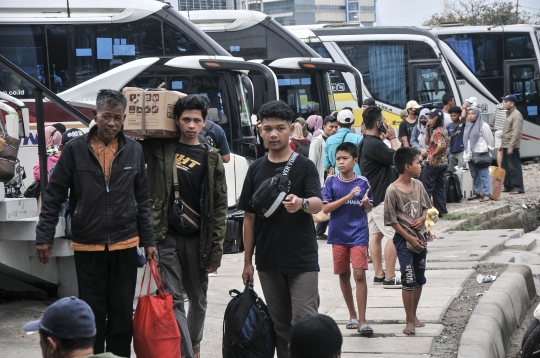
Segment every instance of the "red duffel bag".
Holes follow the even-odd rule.
[[[151,275],[147,285],[147,295],[142,297],[141,293],[145,282],[146,268],[141,283],[141,288],[136,309],[133,320],[133,340],[134,348],[137,358],[181,358],[180,342],[181,336],[173,311],[172,298],[170,294],[165,293],[162,281],[157,266],[156,261],[152,260],[146,265]],[[152,279],[156,284],[159,293],[155,296],[150,296],[150,288]]]

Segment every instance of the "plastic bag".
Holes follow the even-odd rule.
[[[165,293],[162,281],[158,271],[156,262],[153,260],[146,266],[150,273],[146,296],[139,295],[136,309],[133,320],[133,342],[134,348],[137,358],[181,358],[180,343],[181,335],[173,312],[172,299],[171,295]],[[150,284],[153,279],[156,284],[158,289],[158,295],[154,296],[150,296]],[[146,268],[142,278],[140,294],[145,281]]]
[[[504,169],[496,166],[490,166],[489,170],[490,172],[492,187],[492,200],[496,200],[496,201],[500,200],[500,196],[503,189],[505,176],[506,172]]]

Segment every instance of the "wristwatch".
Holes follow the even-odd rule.
[[[307,199],[303,199],[302,208],[303,212],[304,211],[308,210],[309,206],[309,200]]]

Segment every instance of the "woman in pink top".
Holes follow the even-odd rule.
[[[48,158],[47,161],[47,173],[49,173],[52,165],[56,163],[60,157],[59,145],[60,147],[62,139],[62,135],[59,130],[52,126],[47,126],[45,129],[45,133],[47,153]],[[40,169],[39,156],[33,169],[34,178],[35,182],[40,180]]]

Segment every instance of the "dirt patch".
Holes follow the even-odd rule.
[[[475,271],[462,286],[462,290],[458,298],[453,301],[442,318],[443,330],[440,336],[436,337],[435,341],[430,352],[430,357],[441,357],[448,358],[457,356],[460,339],[469,319],[475,308],[480,298],[475,295],[488,290],[492,283],[487,283],[479,284],[476,280],[477,274],[494,275],[497,271],[500,275],[508,266],[504,264],[488,263],[481,263]]]
[[[527,329],[534,319],[533,313],[537,306],[540,301],[540,297],[537,296],[535,300],[531,302],[531,304],[520,325],[514,333],[508,345],[507,349],[506,358],[520,358],[520,354],[522,346],[522,340]]]

